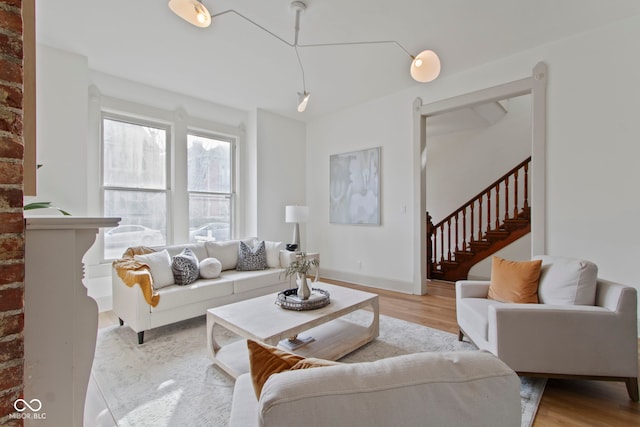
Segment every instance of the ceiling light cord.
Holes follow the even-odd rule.
[[[297,58],[301,71],[302,83],[304,92],[306,95],[306,87],[305,74],[303,66],[298,50],[298,46],[294,44],[294,48]]]
[[[408,55],[412,59],[416,58],[411,53],[398,42],[393,40],[386,40],[384,41],[369,41],[347,42],[326,43],[308,44],[299,44],[296,45],[302,48],[321,47],[342,46],[357,45],[380,44],[394,44]]]
[[[212,19],[213,18],[227,14],[232,13],[240,17],[250,23],[261,29],[272,36],[289,46],[294,47],[295,45],[289,42],[256,22],[233,9],[229,9],[212,15]]]

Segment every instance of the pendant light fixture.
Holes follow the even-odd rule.
[[[437,78],[440,72],[440,61],[437,55],[431,50],[424,50],[415,57],[414,57],[410,67],[410,73],[413,79],[419,82],[429,82]]]
[[[298,102],[297,111],[302,113],[306,110],[307,104],[311,94],[306,91],[302,93],[298,93]]]
[[[310,96],[306,89],[305,74],[298,48],[306,48],[326,46],[362,45],[373,44],[393,44],[405,52],[411,59],[410,74],[413,79],[422,83],[434,81],[439,75],[441,70],[441,64],[438,56],[433,50],[425,50],[414,56],[395,40],[378,41],[346,42],[300,45],[298,41],[300,15],[306,8],[306,4],[302,1],[293,1],[290,6],[295,13],[295,35],[293,43],[289,42],[251,19],[232,9],[210,15],[206,7],[199,0],[169,0],[169,8],[177,15],[193,25],[203,28],[210,25],[212,18],[231,13],[236,15],[276,38],[288,46],[294,48],[301,71],[303,91],[298,93],[297,111],[302,113],[306,109]]]
[[[208,27],[211,23],[211,16],[204,4],[197,0],[169,0],[168,6],[175,14],[193,25],[203,28]]]

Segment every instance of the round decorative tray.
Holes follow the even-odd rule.
[[[329,304],[330,302],[330,295],[327,291],[317,288],[313,288],[310,296],[307,300],[303,300],[297,297],[297,287],[279,292],[276,299],[275,304],[285,309],[298,311],[311,310],[321,308]]]

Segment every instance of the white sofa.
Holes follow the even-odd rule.
[[[457,281],[456,286],[456,307],[460,341],[466,336],[481,349],[491,352],[521,375],[561,378],[594,379],[624,381],[631,399],[638,402],[637,293],[635,288],[603,280],[597,278],[597,267],[588,261],[561,257],[537,256],[533,260],[542,260],[542,270],[538,287],[539,304],[522,304],[498,302],[487,298],[490,285],[490,281]]]
[[[155,290],[159,296],[159,303],[154,307],[147,302],[139,285],[126,286],[113,267],[112,278],[113,312],[118,316],[121,325],[126,324],[138,334],[138,342],[142,345],[144,338],[144,331],[202,315],[210,308],[279,291],[290,287],[290,280],[285,278],[280,265],[287,266],[296,253],[281,250],[281,245],[270,248],[268,256],[276,256],[278,267],[255,271],[236,271],[238,247],[240,240],[234,240],[215,243],[209,242],[155,247],[151,248],[159,252],[166,249],[172,258],[187,248],[191,249],[199,261],[209,258],[221,259],[223,271],[217,279],[199,279],[188,285],[179,286],[174,284]]]
[[[309,427],[346,426],[353,427],[454,426],[521,426],[520,382],[515,372],[494,356],[486,352],[418,353],[374,361],[282,372],[270,376],[264,385],[259,400],[256,398],[250,374],[243,374],[236,380],[229,426],[234,427],[303,425]]]

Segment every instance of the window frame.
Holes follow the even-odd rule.
[[[103,216],[105,211],[105,195],[106,191],[121,191],[145,193],[156,193],[165,195],[166,228],[165,233],[165,244],[169,244],[172,242],[173,230],[173,219],[172,200],[173,192],[172,185],[173,181],[172,176],[173,152],[175,137],[175,126],[168,122],[162,120],[139,116],[140,115],[111,111],[107,109],[101,109],[100,113],[99,132],[99,138],[100,146],[99,151],[100,161],[99,173],[100,193],[100,206]],[[105,167],[104,120],[110,120],[124,123],[161,129],[165,131],[165,157],[164,166],[165,170],[164,189],[137,187],[129,187],[105,185],[104,179]],[[105,257],[105,242],[102,238],[100,248],[100,256],[103,262],[107,262],[114,259]]]
[[[236,155],[237,137],[222,134],[218,132],[205,130],[198,128],[187,127],[185,135],[185,153],[188,159],[188,139],[189,135],[204,138],[218,140],[230,143],[230,186],[229,193],[198,191],[193,191],[189,190],[188,177],[185,189],[188,203],[192,194],[209,195],[217,195],[228,196],[230,201],[230,239],[234,239],[236,226],[236,201],[237,197],[236,186]],[[191,218],[189,214],[189,209],[187,209],[187,221],[190,222]],[[188,162],[186,172],[188,176]]]

